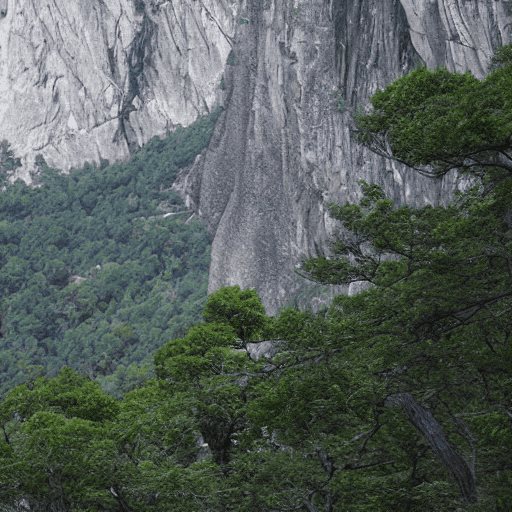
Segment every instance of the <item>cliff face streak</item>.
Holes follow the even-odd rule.
[[[367,106],[373,93],[412,70],[416,63],[426,63],[431,70],[443,65],[451,71],[470,71],[483,79],[495,48],[511,42],[512,0],[351,0],[115,0],[0,0],[0,139],[7,138],[25,165],[19,175],[29,182],[35,155],[40,152],[50,165],[65,169],[102,158],[120,159],[152,137],[173,129],[178,124],[186,126],[221,103],[224,107],[209,148],[181,173],[174,188],[199,212],[213,238],[209,292],[230,284],[257,288],[269,313],[274,314],[301,282],[292,271],[302,258],[324,251],[335,226],[324,210],[323,201],[360,200],[359,179],[380,183],[396,202],[419,205],[445,203],[462,184],[454,173],[436,182],[377,156],[355,143],[350,135],[350,120],[355,110]],[[355,284],[337,291],[355,292],[360,288]],[[217,88],[224,75],[225,91]]]
[[[353,0],[310,0],[302,4],[292,0],[242,1],[240,15],[249,22],[236,26],[234,51],[235,63],[227,72],[227,106],[218,123],[210,147],[181,178],[177,188],[194,200],[213,237],[209,292],[230,284],[257,288],[269,313],[273,313],[300,284],[292,270],[303,256],[313,256],[326,249],[326,241],[335,227],[322,206],[325,199],[341,203],[360,200],[359,179],[379,183],[396,202],[414,205],[435,204],[449,200],[457,186],[464,186],[455,174],[434,181],[375,155],[354,142],[349,133],[349,119],[356,109],[366,107],[375,91],[411,71],[416,63],[426,63],[431,70],[443,64],[451,71],[464,72],[469,68],[478,79],[484,77],[494,49],[511,41],[512,2],[446,0]],[[360,289],[355,282],[348,290],[341,288],[337,290],[353,293]],[[335,94],[343,101],[344,112],[339,111]]]
[[[0,140],[7,138],[24,165],[19,177],[30,183],[36,154],[40,153],[50,165],[66,170],[73,166],[82,166],[86,161],[99,163],[102,158],[112,161],[127,158],[131,152],[156,135],[161,135],[181,124],[186,127],[200,115],[205,115],[222,101],[222,92],[218,87],[231,43],[228,34],[233,32],[233,3],[226,0],[177,1],[155,0],[90,0],[86,2],[65,0],[0,0]]]

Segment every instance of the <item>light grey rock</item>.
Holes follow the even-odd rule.
[[[257,361],[263,357],[266,359],[272,359],[278,352],[284,348],[285,342],[282,340],[263,340],[261,341],[245,343],[245,348],[233,349],[234,352],[242,353],[246,353],[251,360]],[[239,382],[247,384],[247,377],[243,377]]]
[[[78,285],[87,280],[87,278],[82,277],[78,275],[71,275],[68,280],[69,284],[78,284]]]
[[[101,158],[113,161],[127,158],[131,152],[156,135],[162,135],[180,125],[188,126],[200,115],[206,115],[223,101],[223,92],[218,87],[231,46],[236,0],[169,1],[165,0],[0,0],[0,140],[7,139],[18,157],[22,158],[23,166],[13,178],[21,178],[30,184],[35,166],[35,156],[40,153],[49,165],[66,171],[73,166],[82,166],[86,161],[100,163]]]
[[[385,160],[360,146],[350,136],[350,119],[356,108],[366,108],[372,95],[412,69],[416,63],[426,63],[430,69],[445,65],[449,71],[465,72],[468,68],[478,78],[484,78],[491,57],[496,48],[511,41],[512,3],[508,1],[477,0],[470,2],[459,0],[364,0],[356,2],[315,0],[300,3],[293,0],[241,1],[240,17],[249,22],[235,26],[234,65],[228,65],[225,72],[226,106],[219,119],[209,148],[180,177],[176,187],[199,212],[213,238],[209,293],[223,286],[238,285],[257,289],[269,314],[273,314],[297,289],[300,283],[293,271],[304,256],[314,256],[326,250],[327,242],[336,227],[323,207],[324,200],[356,202],[361,198],[359,180],[379,183],[396,202],[419,206],[450,201],[457,187],[464,188],[468,184],[454,173],[441,180],[428,179],[400,164]],[[345,112],[338,111],[335,93],[344,100]],[[354,284],[350,291],[356,293],[362,287]]]
[[[263,357],[267,359],[271,359],[278,353],[279,349],[284,343],[280,340],[265,340],[260,342],[248,343],[246,345],[246,350],[249,355],[251,359],[256,361]]]
[[[359,146],[350,136],[351,118],[356,108],[366,108],[372,95],[412,69],[416,63],[426,63],[431,70],[443,65],[450,71],[472,71],[477,78],[484,78],[491,56],[500,45],[511,42],[512,0],[356,0],[101,0],[0,0],[0,140],[6,138],[23,164],[17,175],[30,183],[36,154],[40,153],[50,165],[67,170],[88,161],[123,159],[153,136],[166,134],[179,124],[186,126],[219,105],[224,105],[210,145],[180,177],[174,188],[206,223],[212,240],[209,292],[228,285],[256,288],[271,315],[295,295],[305,298],[310,293],[294,272],[302,258],[325,252],[336,226],[323,207],[325,199],[341,203],[360,200],[359,179],[379,183],[396,202],[417,205],[447,203],[455,190],[468,185],[454,173],[441,180],[430,180],[399,164],[384,159]],[[350,287],[331,287],[330,292],[356,293],[363,288],[356,283]],[[335,93],[345,104],[340,113]],[[222,78],[225,89],[218,89]]]

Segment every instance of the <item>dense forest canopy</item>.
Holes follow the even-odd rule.
[[[415,208],[394,205],[378,185],[361,182],[364,197],[360,204],[327,205],[342,227],[332,240],[332,255],[304,260],[298,274],[319,283],[367,282],[368,288],[355,296],[337,296],[331,305],[317,312],[288,308],[268,318],[256,292],[235,286],[219,289],[201,304],[193,326],[175,332],[156,327],[150,371],[131,384],[119,378],[115,395],[107,394],[100,370],[83,373],[65,366],[55,375],[38,366],[31,378],[7,391],[0,404],[0,501],[6,510],[15,510],[23,499],[35,511],[191,511],[346,512],[505,511],[510,509],[512,476],[512,226],[511,128],[512,44],[496,53],[491,74],[481,83],[470,76],[419,67],[372,97],[373,111],[355,115],[354,137],[372,149],[409,164],[411,171],[438,176],[457,168],[472,176],[473,186],[446,206]],[[67,331],[80,328],[76,336],[89,336],[94,348],[100,334],[112,330],[102,347],[104,351],[118,338],[136,351],[144,325],[134,312],[138,304],[155,303],[155,315],[181,261],[180,254],[166,252],[164,241],[176,232],[167,224],[140,224],[140,237],[158,226],[142,257],[111,263],[100,288],[68,288],[61,268],[19,254],[24,243],[15,227],[27,217],[9,218],[3,265],[13,277],[6,284],[3,329],[9,337],[14,314],[30,297],[14,299],[30,284],[31,296],[48,285],[65,294],[52,304]],[[46,232],[53,242],[38,256],[71,262],[66,223],[51,231],[67,195],[63,193],[51,211]],[[28,195],[51,193],[27,190],[18,184],[14,198],[29,209]],[[98,251],[132,246],[120,236],[117,243],[98,246]],[[84,274],[93,265],[85,256],[74,267]],[[254,349],[264,342],[271,350],[266,357],[256,357]],[[137,275],[134,288],[120,278]],[[73,181],[51,174],[63,187]],[[19,315],[17,330],[27,314],[37,315],[28,310]],[[154,214],[160,195],[145,214]],[[125,239],[135,238],[133,226]],[[181,250],[191,250],[185,238]],[[58,343],[66,347],[66,335]]]
[[[163,139],[155,137],[127,162],[110,165],[105,160],[99,168],[88,164],[65,175],[49,168],[40,158],[42,173],[36,177],[41,186],[31,189],[20,179],[0,194],[0,289],[2,328],[0,343],[0,394],[34,376],[56,376],[61,367],[66,366],[86,371],[114,394],[152,372],[151,353],[162,345],[162,340],[176,336],[198,321],[205,302],[209,261],[209,241],[203,225],[184,207],[183,202],[170,188],[179,169],[192,163],[196,155],[208,145],[216,120],[220,114],[219,109],[210,116],[199,119],[186,129],[180,128]],[[3,143],[0,169],[4,178],[19,163]]]

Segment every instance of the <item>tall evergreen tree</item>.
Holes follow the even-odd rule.
[[[377,153],[401,162],[435,179],[455,169],[471,176],[474,186],[446,207],[396,208],[377,185],[362,183],[364,198],[359,205],[328,205],[332,217],[344,223],[332,244],[333,255],[310,259],[302,264],[306,276],[320,283],[343,284],[364,280],[371,287],[355,297],[337,297],[331,309],[331,318],[339,324],[337,346],[355,342],[375,364],[373,373],[384,385],[376,407],[397,407],[422,436],[458,486],[462,498],[470,504],[478,500],[477,482],[493,471],[491,466],[511,477],[512,421],[512,346],[509,338],[512,326],[512,249],[510,212],[512,208],[512,70],[509,47],[499,52],[494,62],[500,65],[480,83],[469,72],[463,75],[440,69],[431,72],[422,66],[372,96],[373,113],[355,115],[355,138]],[[501,433],[494,450],[488,451],[489,429]],[[463,457],[465,447],[472,455]]]

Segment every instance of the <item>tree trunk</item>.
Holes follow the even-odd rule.
[[[389,407],[400,407],[414,427],[426,438],[434,452],[436,453],[455,480],[459,488],[462,497],[466,502],[473,503],[477,502],[476,481],[469,466],[462,456],[455,450],[446,437],[441,426],[429,411],[424,409],[418,404],[410,393],[399,393],[386,398],[385,405]]]

